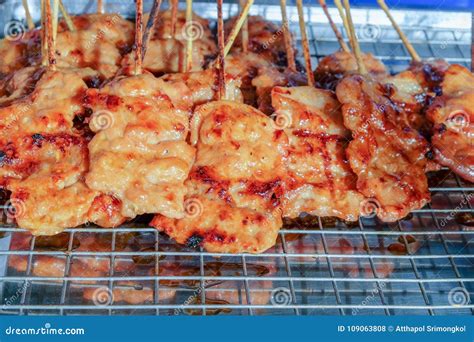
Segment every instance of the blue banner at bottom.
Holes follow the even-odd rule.
[[[276,316],[243,317],[239,316],[205,317],[127,316],[68,316],[64,317],[52,316],[0,316],[0,341],[115,341],[137,341],[150,338],[154,341],[230,342],[303,341],[351,341],[378,342],[441,341],[472,342],[474,338],[474,317],[439,316],[435,317],[421,316],[403,316],[385,317],[377,316],[357,317],[311,316],[300,317]]]

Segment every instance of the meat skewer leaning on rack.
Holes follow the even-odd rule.
[[[427,161],[425,157],[428,147],[425,140],[414,130],[409,127],[400,127],[395,119],[398,114],[396,108],[387,95],[382,84],[372,77],[365,65],[356,36],[351,15],[349,1],[344,0],[352,46],[358,67],[358,74],[348,75],[338,84],[336,91],[337,96],[342,105],[344,124],[352,133],[353,140],[349,143],[346,153],[352,169],[357,176],[357,188],[363,195],[372,200],[377,208],[377,216],[384,221],[395,221],[404,217],[411,211],[422,207],[430,201],[427,178],[425,174]]]
[[[417,87],[412,85],[418,83],[418,89],[430,95],[420,106],[425,108],[419,109],[420,115],[429,120],[423,125],[430,135],[436,161],[442,165],[448,167],[454,172],[468,181],[474,182],[474,111],[471,106],[474,101],[474,75],[466,68],[457,64],[449,65],[444,61],[422,61],[414,48],[393,18],[387,6],[383,0],[377,0],[394,26],[412,57],[412,66],[406,71],[392,78],[398,90],[405,86],[412,91]],[[396,81],[403,77],[412,81],[401,83]],[[412,98],[419,98],[416,93]]]
[[[363,198],[356,188],[356,177],[350,168],[345,155],[345,149],[350,133],[344,126],[339,103],[333,91],[314,88],[310,77],[306,86],[288,87],[274,87],[271,92],[272,105],[275,111],[276,124],[280,126],[288,136],[289,142],[286,148],[287,155],[285,162],[288,176],[282,201],[283,205],[283,217],[295,218],[304,213],[321,216],[335,216],[345,220],[354,221],[358,219]],[[298,1],[300,27],[302,31],[302,41],[306,62],[306,71],[308,75],[312,75],[312,69],[310,60],[309,51],[302,10],[302,2]],[[286,31],[285,41],[291,44],[291,35]]]
[[[218,0],[218,41],[219,53],[217,66],[219,91],[219,101],[210,102],[196,108],[191,119],[191,142],[197,149],[196,160],[186,184],[188,190],[185,201],[188,208],[188,215],[181,219],[171,219],[158,214],[151,224],[172,237],[179,243],[192,247],[203,246],[207,251],[232,253],[245,252],[256,253],[264,251],[275,244],[278,232],[282,224],[279,196],[284,179],[283,148],[287,141],[286,135],[280,130],[276,129],[271,119],[254,108],[240,103],[226,100],[224,57],[224,32],[222,16],[222,0]]]

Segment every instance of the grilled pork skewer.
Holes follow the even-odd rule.
[[[286,149],[285,167],[288,175],[283,194],[281,198],[283,209],[282,216],[294,218],[303,213],[321,216],[335,216],[345,220],[354,221],[358,219],[363,196],[355,189],[356,177],[348,164],[345,154],[345,149],[350,133],[344,126],[340,109],[340,104],[332,91],[317,89],[308,84],[308,86],[286,87],[274,87],[271,92],[271,102],[274,114],[276,125],[285,132],[289,140]],[[284,40],[291,44],[291,34]],[[313,73],[309,66],[308,73]]]
[[[282,223],[278,198],[284,173],[282,162],[282,147],[286,139],[285,134],[275,128],[271,120],[261,112],[249,106],[226,100],[221,90],[221,100],[204,104],[196,109],[191,120],[191,141],[197,150],[196,160],[186,183],[188,190],[185,202],[189,211],[185,218],[176,220],[157,215],[151,224],[172,237],[179,243],[192,247],[203,246],[207,251],[220,252],[242,252],[259,253],[273,246]],[[225,71],[223,67],[224,48],[222,14],[222,0],[218,0],[218,31],[219,46],[218,81],[223,82]]]
[[[90,90],[87,95],[87,101],[93,112],[89,126],[96,134],[89,144],[90,169],[86,176],[86,183],[91,189],[112,194],[122,202],[121,212],[124,217],[133,218],[144,213],[160,213],[173,218],[184,217],[183,197],[185,192],[184,181],[187,177],[194,159],[194,148],[187,144],[186,140],[189,130],[189,108],[181,107],[172,101],[175,91],[164,82],[147,73],[141,73],[141,24],[137,23],[135,58],[136,63],[135,72],[132,76],[116,78],[100,90]],[[142,7],[140,1],[137,1],[137,18],[140,22]]]
[[[401,88],[397,81],[403,76],[411,79],[408,89],[414,89],[412,84],[418,82],[422,91],[435,93],[429,96],[435,98],[429,106],[425,107],[427,100],[422,105],[425,112],[419,114],[424,120],[424,113],[431,124],[431,141],[435,155],[435,160],[441,164],[448,167],[454,172],[470,182],[474,182],[474,113],[472,106],[474,95],[474,76],[468,69],[459,65],[448,66],[445,61],[422,61],[414,48],[393,18],[387,6],[383,0],[378,0],[378,2],[392,23],[406,47],[412,57],[412,66],[406,71],[393,77],[393,82]],[[428,125],[424,122],[425,130]],[[414,94],[415,98],[420,95]]]
[[[342,105],[342,111],[345,125],[352,133],[353,140],[349,144],[346,153],[351,167],[357,176],[357,189],[372,202],[371,206],[377,206],[377,216],[383,221],[392,222],[402,218],[413,210],[421,208],[430,201],[427,178],[425,174],[426,162],[425,154],[428,150],[428,146],[422,137],[415,131],[408,127],[402,128],[397,125],[394,119],[398,114],[390,100],[386,95],[383,86],[371,77],[363,60],[352,22],[349,1],[344,0],[349,25],[351,41],[359,70],[359,74],[347,76],[339,83],[336,90],[337,96]]]

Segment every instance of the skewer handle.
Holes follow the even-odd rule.
[[[162,2],[162,0],[154,0],[153,4],[147,23],[143,37],[142,55],[144,59],[147,49],[148,45],[157,22],[158,22],[159,14],[158,16],[159,12]]]
[[[64,5],[62,0],[60,0],[59,3],[59,7],[61,12],[63,16],[67,26],[70,31],[75,31],[75,27],[73,22]]]
[[[294,52],[292,39],[290,29],[289,31],[289,26],[286,8],[286,0],[280,0],[280,3],[282,18],[283,31],[287,58],[288,69],[293,72],[296,72],[296,66]]]
[[[98,0],[97,3],[97,13],[99,14],[103,14],[104,12],[104,1],[102,0]]]
[[[305,61],[306,71],[309,86],[314,86],[315,84],[314,76],[312,71],[311,58],[309,48],[309,44],[307,36],[305,23],[304,21],[303,4],[303,0],[296,0],[297,7],[299,20],[299,24],[300,28],[302,41],[304,57]]]
[[[348,27],[350,32],[351,42],[356,59],[357,60],[358,70],[361,75],[366,75],[368,74],[367,69],[363,60],[362,55],[360,48],[360,46],[358,42],[352,17],[351,13],[349,0],[344,0],[344,5],[348,22]]]
[[[346,15],[345,15],[343,6],[341,2],[341,0],[334,0],[334,2],[341,18],[342,19],[344,28],[348,37],[349,38],[352,50],[354,50],[354,48],[352,45],[352,40],[350,39],[351,35],[349,26]]]
[[[255,0],[248,0],[240,13],[235,24],[232,29],[228,37],[224,50],[224,58],[226,57],[230,50],[240,30],[248,15],[250,8],[254,1]]]
[[[171,38],[174,38],[176,33],[177,16],[178,8],[178,1],[180,0],[169,0],[170,5],[171,9]]]
[[[343,51],[348,52],[350,51],[348,46],[344,40],[340,32],[332,19],[331,14],[330,16],[329,10],[326,3],[326,0],[319,0],[320,5],[322,8],[325,14],[334,33]]]
[[[391,22],[393,27],[394,27],[403,43],[408,51],[414,62],[420,62],[421,60],[420,56],[418,54],[413,46],[409,41],[407,37],[395,20],[391,14],[389,9],[384,0],[377,0],[377,1],[379,5],[385,13]]]
[[[142,63],[143,57],[142,53],[143,39],[143,0],[136,0],[136,15],[135,32],[136,30],[135,39],[135,75],[138,75],[142,73]]]
[[[247,52],[249,48],[249,40],[248,23],[248,19],[246,19],[243,24],[241,31],[241,35],[242,49],[243,52]],[[244,7],[246,2],[246,0],[240,0],[240,4],[241,12]]]
[[[225,75],[224,40],[224,26],[223,19],[222,6],[223,0],[217,0],[217,6],[218,18],[217,22],[218,28],[218,61],[217,66],[218,88],[218,99],[221,100],[225,99],[226,95]]]
[[[185,70],[187,72],[191,71],[193,63],[193,41],[192,37],[187,37],[186,53],[186,57]],[[192,0],[186,0],[186,26],[191,25],[192,25]]]
[[[26,19],[28,27],[29,30],[33,30],[35,27],[31,14],[29,9],[28,2],[27,0],[22,0],[22,2],[25,12]]]

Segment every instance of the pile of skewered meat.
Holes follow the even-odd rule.
[[[0,41],[0,187],[8,192],[11,215],[19,226],[37,235],[55,235],[66,229],[92,223],[104,227],[115,227],[140,215],[154,214],[151,225],[188,247],[202,247],[209,251],[235,253],[260,253],[274,245],[284,218],[295,218],[304,213],[353,221],[373,210],[381,221],[394,222],[430,202],[426,172],[447,167],[467,181],[474,182],[473,116],[474,76],[465,67],[439,62],[415,60],[409,69],[397,75],[389,75],[383,64],[371,55],[359,53],[355,38],[351,42],[352,52],[348,47],[322,59],[314,73],[306,57],[306,73],[296,64],[291,32],[256,16],[246,17],[245,11],[225,24],[226,43],[223,39],[223,26],[218,26],[217,39],[207,19],[180,11],[152,12],[144,36],[142,30],[142,13],[138,13],[135,25],[116,14],[85,14],[72,17],[73,30],[60,20],[54,33],[50,28],[53,20],[47,7],[42,27],[28,31],[20,39]],[[190,22],[199,27],[199,33],[188,31]],[[240,36],[239,29],[246,19],[246,30]]]

